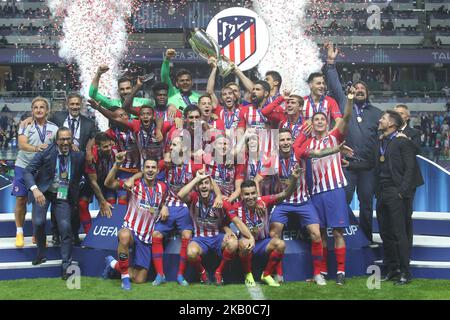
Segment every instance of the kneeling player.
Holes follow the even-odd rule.
[[[194,179],[179,191],[178,197],[188,204],[194,225],[194,236],[187,249],[188,260],[195,268],[200,275],[201,282],[205,284],[209,284],[209,279],[206,271],[201,262],[203,254],[207,254],[210,250],[222,257],[220,264],[216,270],[214,276],[216,285],[223,285],[223,279],[222,274],[225,267],[233,258],[238,248],[238,244],[237,237],[228,226],[229,223],[223,209],[213,207],[214,200],[216,196],[212,190],[212,182],[210,177],[206,175],[201,171],[198,171],[195,179]],[[237,217],[232,220],[243,235],[249,240],[247,249],[251,251],[254,247],[255,242],[253,236],[245,225]],[[223,202],[230,212],[232,206],[229,202]],[[198,192],[192,191],[196,185]]]
[[[131,290],[131,285],[130,280],[136,283],[146,283],[148,271],[151,261],[151,236],[155,222],[159,218],[162,220],[167,219],[168,213],[167,207],[164,205],[167,191],[167,186],[163,182],[155,180],[158,173],[158,163],[156,159],[148,159],[144,161],[143,178],[135,181],[134,185],[130,191],[131,193],[127,211],[124,220],[123,228],[119,231],[118,238],[119,242],[118,249],[118,261],[111,256],[106,257],[106,266],[103,275],[105,279],[113,269],[121,273],[122,287],[125,290]],[[117,180],[116,175],[118,170],[125,158],[126,152],[121,152],[116,155],[116,162],[106,178],[105,182],[105,186],[111,189],[115,189],[124,188],[124,180]],[[133,267],[129,267],[129,249],[133,247]]]
[[[268,256],[269,260],[260,279],[270,286],[279,287],[279,283],[275,282],[271,275],[281,261],[284,254],[285,246],[285,242],[278,238],[269,238],[269,207],[285,199],[290,197],[296,188],[296,184],[301,172],[300,168],[296,165],[293,169],[289,187],[279,194],[260,197],[258,195],[255,182],[247,179],[241,186],[241,200],[232,207],[231,210],[226,209],[230,219],[234,220],[235,217],[239,217],[250,230],[256,241],[254,249],[249,251],[249,240],[245,238],[239,239],[239,253],[245,275],[245,284],[249,287],[254,287],[255,283],[252,273],[252,255],[259,255]]]

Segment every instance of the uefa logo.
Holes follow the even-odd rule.
[[[229,8],[220,12],[212,19],[208,25],[206,32],[214,38],[217,42],[221,51],[221,54],[233,61],[240,70],[245,71],[255,67],[264,58],[269,46],[269,33],[265,22],[253,11],[248,9],[237,7]]]

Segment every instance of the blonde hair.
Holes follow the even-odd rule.
[[[39,97],[34,98],[31,103],[31,107],[33,107],[34,103],[40,101],[44,102],[46,105],[47,109],[51,108],[50,107],[49,101],[45,98],[41,96],[37,96]]]

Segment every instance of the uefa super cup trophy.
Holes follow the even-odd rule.
[[[193,50],[201,57],[206,60],[207,60],[212,56],[217,59],[217,65],[219,70],[219,74],[223,77],[225,77],[229,75],[233,69],[232,65],[229,61],[225,60],[227,58],[220,54],[220,49],[218,43],[207,33],[203,30],[196,28],[192,33],[189,42]]]

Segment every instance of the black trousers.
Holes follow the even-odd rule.
[[[409,274],[410,242],[408,235],[408,221],[411,220],[409,208],[412,199],[401,199],[398,194],[398,188],[393,186],[383,187],[380,192],[377,201],[376,212],[380,231],[380,235],[383,242],[384,256],[384,264],[390,272],[399,269],[403,273]]]
[[[372,232],[373,210],[373,202],[375,183],[375,175],[374,170],[352,170],[344,169],[344,173],[348,183],[345,188],[347,201],[348,205],[352,201],[355,189],[360,203],[359,226],[369,241],[372,242]]]

